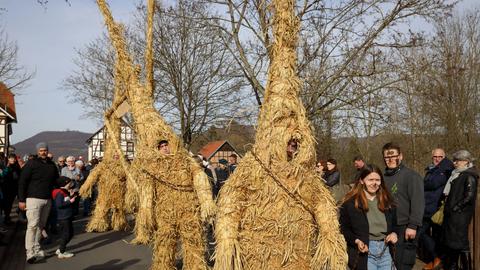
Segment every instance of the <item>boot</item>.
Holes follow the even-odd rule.
[[[444,270],[457,270],[459,269],[458,265],[459,255],[457,251],[450,251],[450,254],[445,258],[445,262],[443,265]]]
[[[458,269],[465,270],[473,270],[471,255],[472,254],[468,251],[465,251],[460,253],[460,268]]]
[[[433,261],[425,265],[422,269],[423,270],[433,270],[433,266],[434,262]]]
[[[434,260],[433,265],[433,270],[441,269],[442,265],[442,262],[440,258],[436,257]]]

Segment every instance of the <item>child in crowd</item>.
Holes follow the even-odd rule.
[[[57,210],[57,218],[59,227],[60,237],[60,244],[59,249],[55,250],[57,255],[60,259],[73,257],[74,253],[66,252],[66,246],[73,236],[73,210],[72,205],[75,201],[77,197],[74,193],[73,186],[73,182],[69,177],[62,176],[57,179],[57,186],[61,188],[53,189],[52,196],[55,201],[55,205]]]

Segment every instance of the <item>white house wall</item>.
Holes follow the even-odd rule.
[[[100,145],[102,141],[105,141],[104,130],[105,129],[101,129],[98,133],[93,136],[89,144],[88,149],[88,157],[90,161],[94,157],[103,157],[104,153],[103,151],[100,151]],[[130,143],[134,143],[134,137],[132,128],[129,126],[122,126],[121,129],[120,139],[121,139],[120,145],[122,152],[126,154],[129,159],[134,159],[134,152],[127,152],[127,145],[130,141]]]
[[[7,139],[8,133],[8,128],[6,122],[7,116],[2,112],[0,112],[0,152],[2,152],[5,154],[7,154],[6,147],[8,147],[7,142],[8,144],[8,137]]]

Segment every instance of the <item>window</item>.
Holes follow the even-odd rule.
[[[134,143],[132,142],[127,142],[127,146],[126,151],[129,152],[133,152],[134,150]]]
[[[104,146],[104,141],[100,141],[100,147],[99,151],[102,152],[104,152],[105,151]]]

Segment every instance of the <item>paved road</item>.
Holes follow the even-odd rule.
[[[151,263],[152,252],[150,248],[146,246],[129,245],[128,242],[133,239],[133,235],[129,232],[86,233],[84,230],[87,220],[83,219],[74,222],[75,232],[74,237],[67,247],[67,250],[73,252],[75,256],[68,259],[58,259],[54,253],[58,246],[57,244],[51,244],[46,246],[46,250],[48,254],[46,259],[31,265],[26,263],[25,270],[144,270],[148,269]]]
[[[45,246],[48,255],[46,259],[31,265],[25,262],[24,238],[25,228],[25,224],[19,225],[10,246],[7,258],[2,258],[0,270],[148,270],[151,263],[152,251],[148,246],[140,246],[127,244],[134,238],[131,232],[124,232],[88,233],[84,231],[88,219],[82,219],[74,222],[75,232],[75,236],[69,244],[67,250],[73,252],[75,256],[68,259],[58,259],[54,253],[58,246],[57,242]],[[421,270],[424,264],[418,260],[413,270]]]

